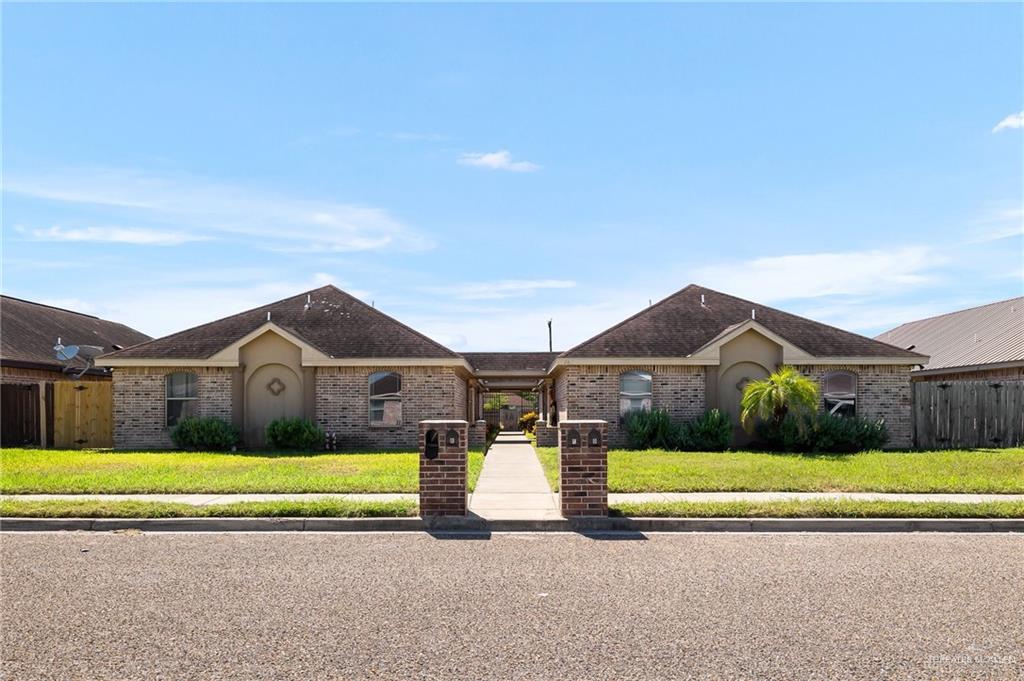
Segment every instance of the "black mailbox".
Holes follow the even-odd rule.
[[[579,431],[575,429],[570,429],[567,434],[568,444],[566,446],[576,448],[581,446],[581,439]]]
[[[601,436],[600,431],[596,428],[594,428],[589,431],[588,436],[588,447],[593,448],[601,448]]]
[[[428,429],[425,434],[424,457],[429,460],[435,459],[438,457],[439,447],[439,439],[438,432],[433,429]]]
[[[449,429],[446,434],[446,445],[449,447],[455,447],[459,446],[459,436],[457,430],[453,429]]]

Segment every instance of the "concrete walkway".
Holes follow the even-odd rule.
[[[551,491],[536,453],[525,436],[518,432],[502,432],[488,451],[475,491],[470,495],[469,508],[470,512],[488,520],[523,519],[533,520],[560,519],[557,497]]]

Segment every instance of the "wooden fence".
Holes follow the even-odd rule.
[[[1011,447],[1024,445],[1024,381],[989,381],[913,382],[913,411],[914,443],[916,447],[926,449],[994,447]]]
[[[108,381],[59,381],[54,383],[54,415],[53,446],[59,448],[99,448],[112,447],[112,383]]]

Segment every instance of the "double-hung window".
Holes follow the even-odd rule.
[[[166,388],[166,426],[173,427],[186,417],[196,416],[198,403],[197,384],[197,378],[196,374],[185,372],[176,372],[166,376],[165,380]]]
[[[394,426],[400,425],[402,420],[401,375],[394,372],[375,372],[369,376],[369,420],[371,425]]]
[[[652,375],[646,372],[636,371],[630,371],[620,375],[619,381],[620,409],[620,417],[635,411],[650,411],[652,407]]]
[[[857,375],[848,371],[834,371],[825,375],[823,379],[823,396],[825,412],[842,416],[856,416]]]

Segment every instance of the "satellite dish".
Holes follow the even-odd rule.
[[[65,363],[64,372],[75,374],[74,378],[79,379],[90,369],[94,366],[93,359],[104,352],[104,347],[91,345],[64,345],[59,337],[57,343],[53,348],[57,360]],[[76,358],[83,366],[72,365]]]
[[[56,358],[61,361],[69,361],[75,358],[79,353],[80,348],[76,345],[63,346],[59,341],[54,347]]]

